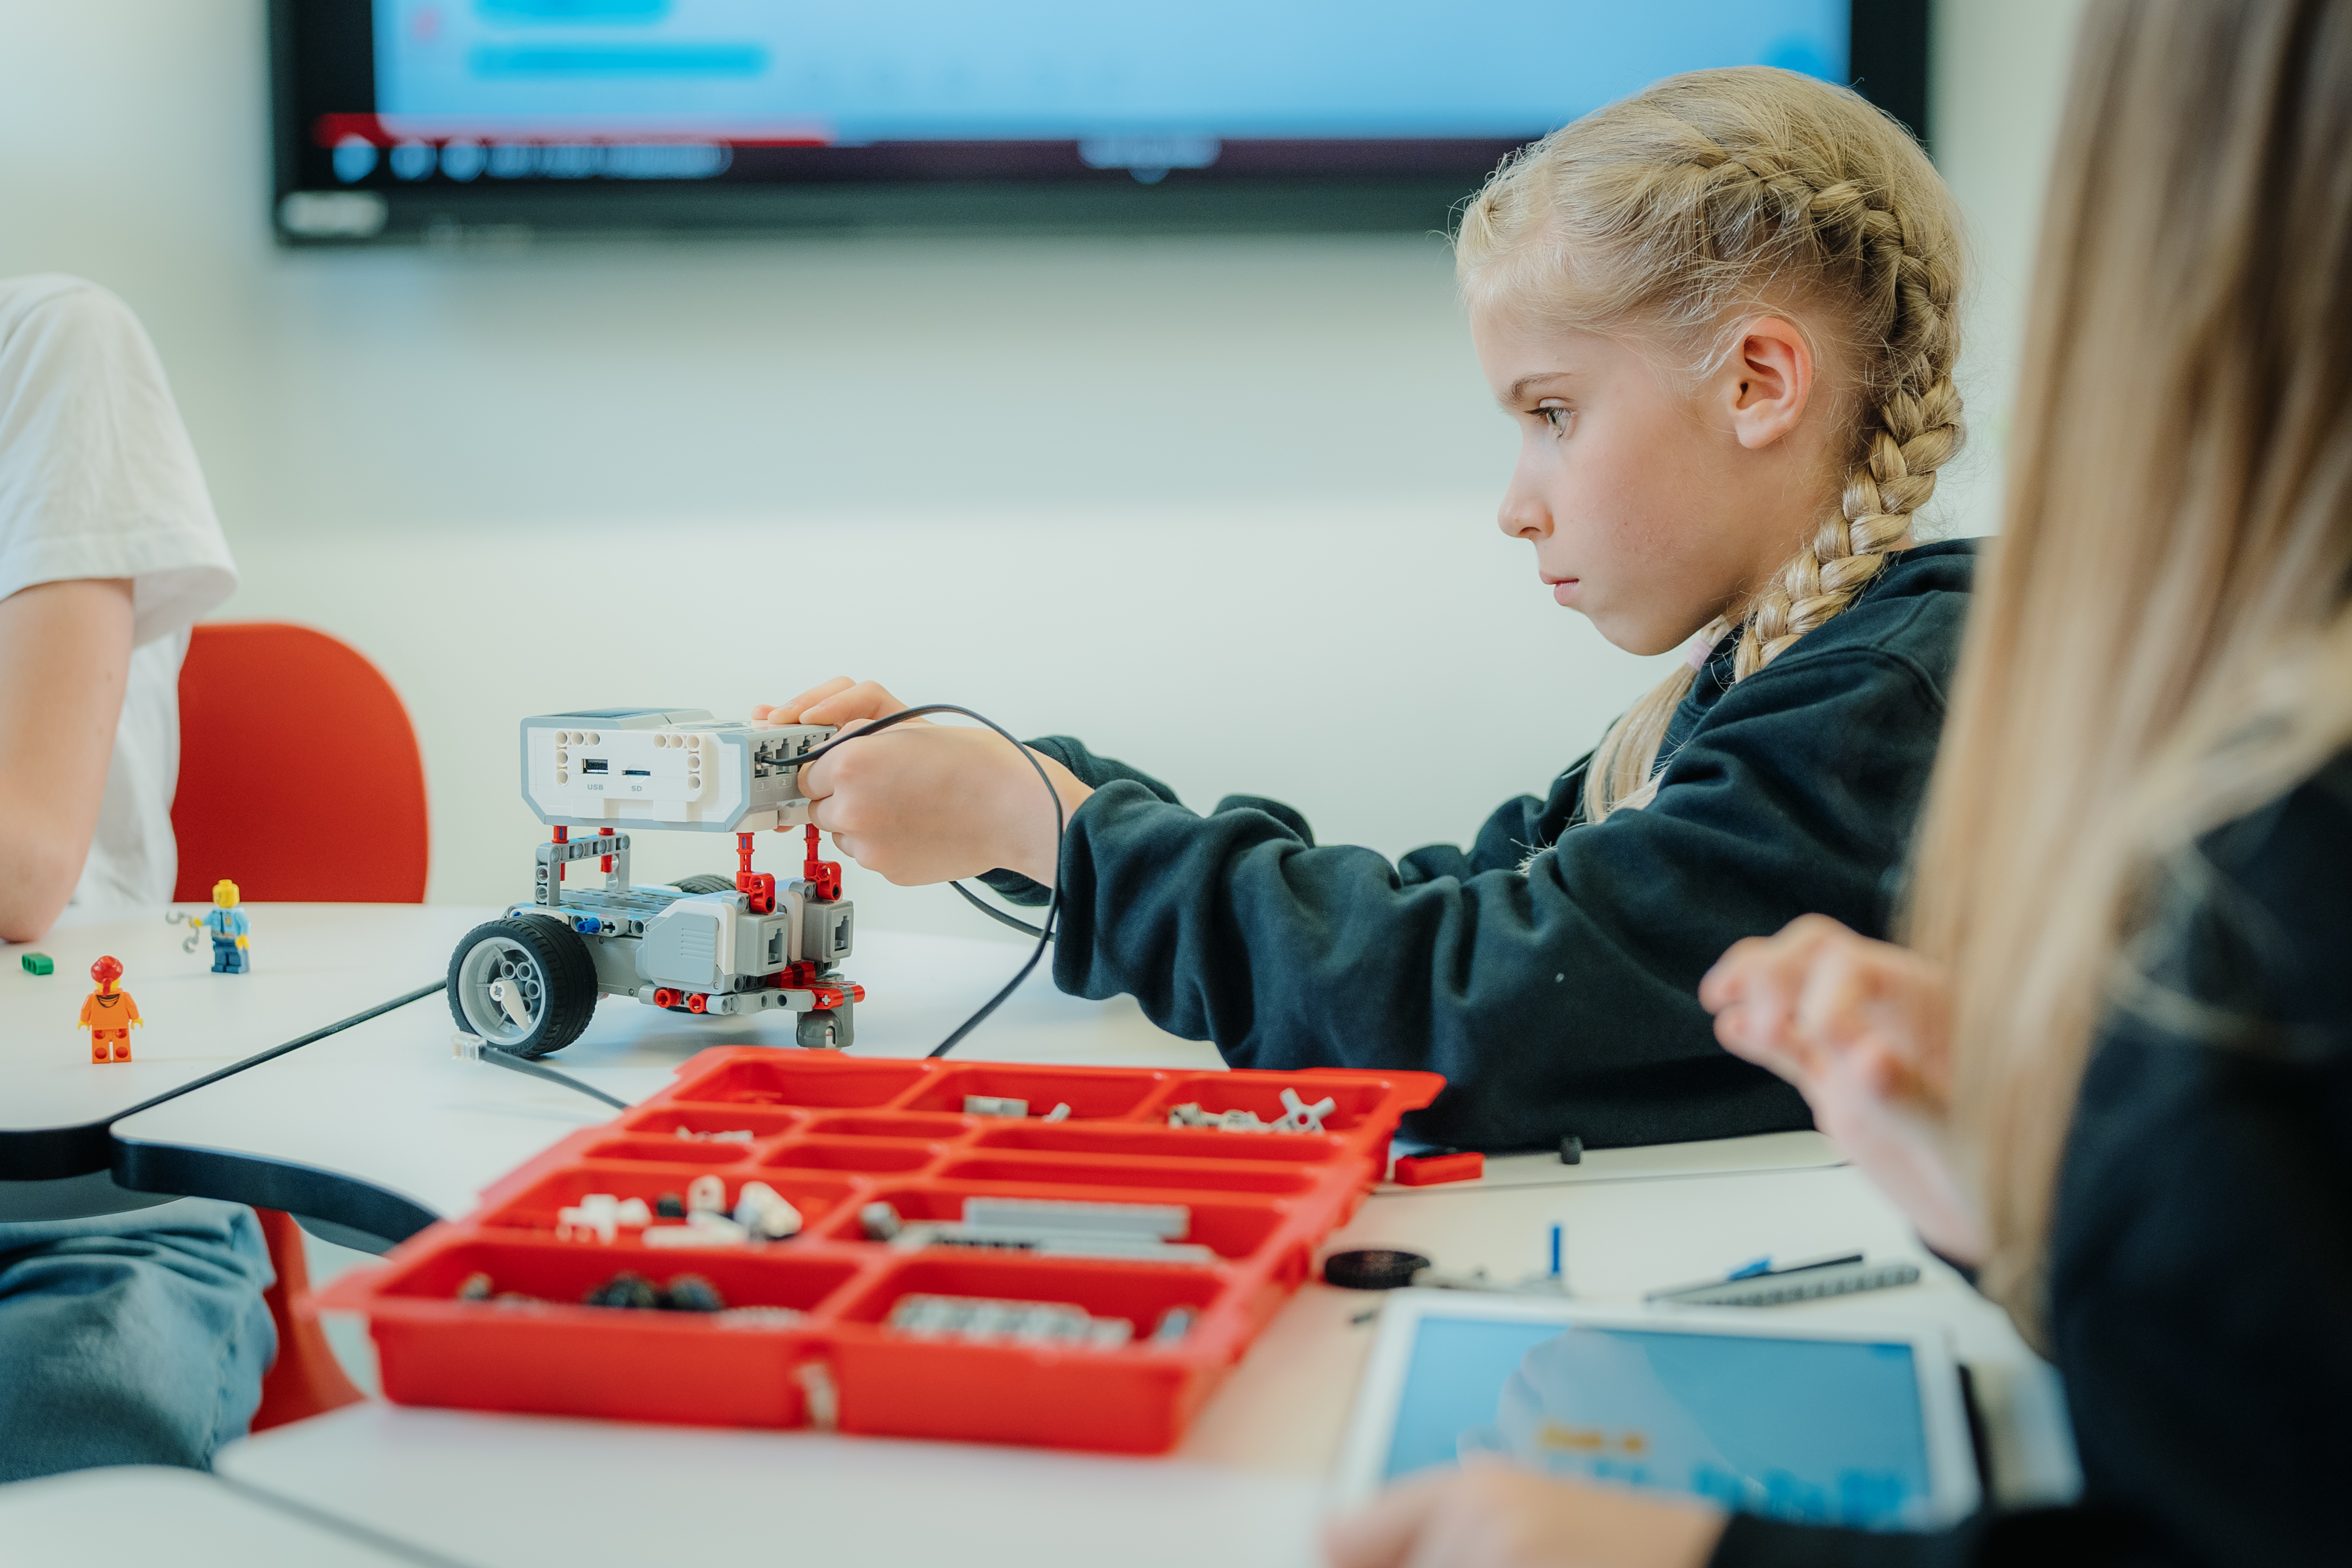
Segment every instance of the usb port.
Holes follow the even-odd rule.
[[[608,761],[604,759],[588,759],[582,763],[582,771],[586,773],[604,774],[609,773]]]

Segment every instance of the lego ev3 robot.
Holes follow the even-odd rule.
[[[656,1006],[699,1015],[744,1016],[782,1009],[797,1014],[796,1038],[801,1047],[846,1048],[854,1039],[853,1005],[865,995],[837,967],[851,951],[855,908],[842,896],[840,866],[818,858],[817,833],[798,786],[798,759],[835,733],[831,727],[718,721],[703,710],[606,709],[525,718],[520,733],[523,797],[554,834],[538,847],[534,898],[467,933],[450,959],[446,993],[459,1028],[525,1058],[545,1056],[579,1037],[603,994],[626,995]],[[734,879],[700,875],[661,889],[631,885],[629,826],[737,835],[739,871]],[[805,826],[807,851],[802,877],[783,883],[751,869],[754,833]],[[564,871],[592,860],[603,868],[603,886],[565,885]]]

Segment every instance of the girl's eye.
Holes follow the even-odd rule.
[[[1565,433],[1574,412],[1564,405],[1543,405],[1536,410],[1538,416],[1543,420],[1554,433]]]

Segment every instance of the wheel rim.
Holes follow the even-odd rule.
[[[490,1043],[503,1047],[518,1044],[535,1033],[546,1016],[548,988],[544,973],[534,955],[510,939],[494,936],[480,941],[468,952],[459,970],[457,1000],[474,1033]],[[527,1024],[518,1027],[490,992],[491,984],[501,981],[520,990]]]

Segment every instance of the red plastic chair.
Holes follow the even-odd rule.
[[[429,849],[424,773],[413,728],[394,689],[362,654],[325,634],[284,623],[234,623],[196,626],[180,678],[181,763],[173,818],[179,855],[176,901],[210,901],[212,886],[224,876],[237,883],[242,898],[257,901],[422,902]]]
[[[251,900],[417,903],[423,900],[429,850],[424,773],[412,724],[392,685],[362,655],[323,633],[283,623],[199,625],[180,676],[181,767],[172,815],[179,852],[175,902],[210,903],[214,883],[226,876]],[[257,1209],[278,1279],[266,1296],[278,1333],[278,1356],[266,1377],[252,1430],[263,1430],[364,1399],[336,1363],[311,1304],[300,1231],[291,1215]]]

